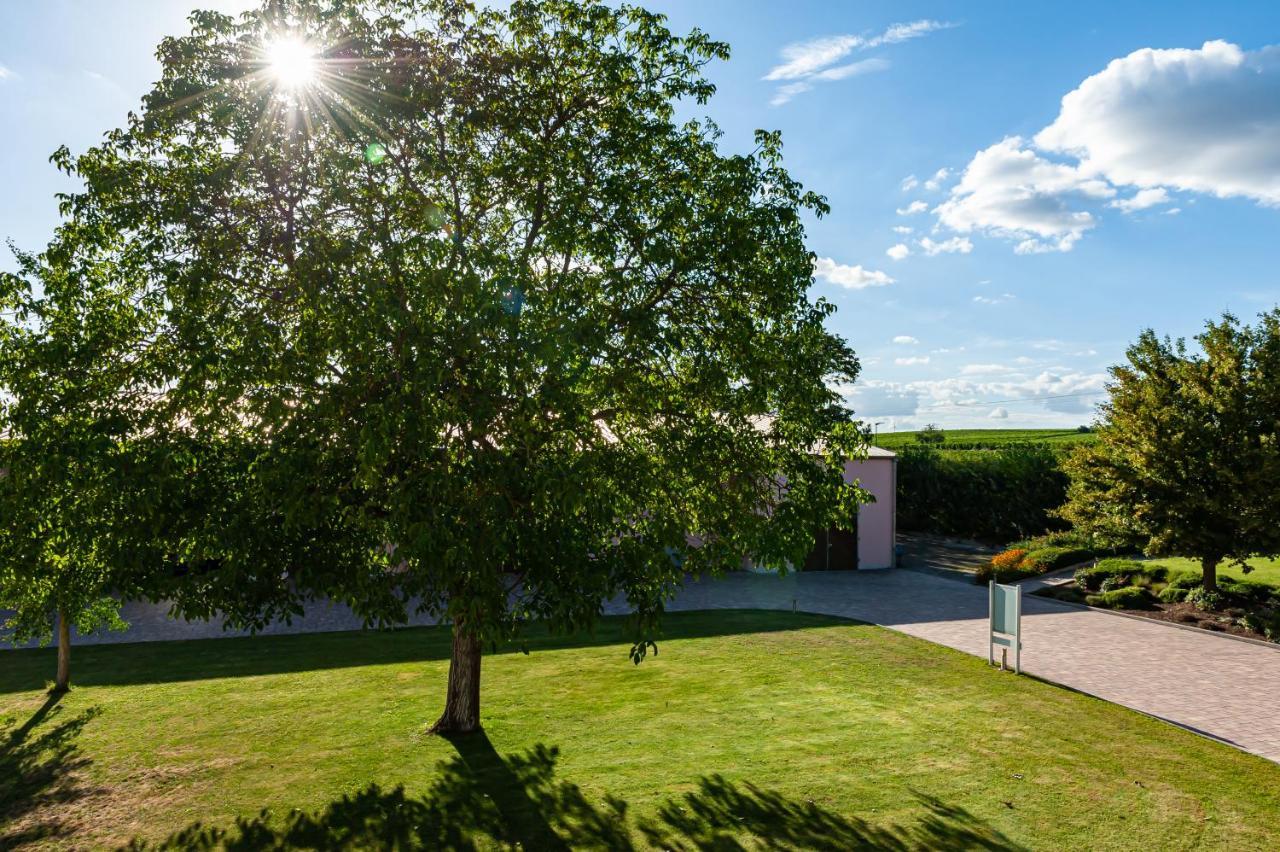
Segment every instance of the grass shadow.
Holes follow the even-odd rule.
[[[629,850],[656,848],[675,850],[881,850],[954,849],[1019,850],[1023,848],[968,812],[920,794],[915,795],[924,815],[911,825],[876,826],[747,783],[739,784],[717,775],[702,777],[696,790],[662,804],[655,816],[633,820],[625,801],[607,795],[601,803],[591,802],[576,785],[555,778],[558,749],[539,744],[523,754],[500,756],[483,732],[451,740],[460,753],[441,765],[438,780],[423,797],[409,797],[401,787],[386,791],[374,784],[314,812],[277,817],[266,811],[251,819],[243,818],[227,829],[195,824],[154,845],[135,839],[128,850],[215,850],[301,849],[348,850],[391,847],[398,850],[517,848],[544,850],[590,849]]]
[[[245,677],[362,666],[448,660],[452,644],[448,626],[348,632],[318,633],[124,644],[87,645],[75,648],[74,684],[82,687],[184,682],[217,678]],[[835,617],[761,610],[720,610],[670,613],[665,616],[660,641],[797,630],[857,623]],[[530,651],[539,651],[618,644],[623,661],[632,637],[627,616],[604,617],[594,632],[558,637],[533,624],[528,630],[523,645]],[[0,650],[0,695],[42,688],[54,668],[54,649]],[[499,654],[520,652],[521,646],[513,643],[490,652]]]
[[[71,718],[62,721],[59,703],[63,694],[50,694],[41,707],[21,726],[13,726],[12,720],[0,720],[0,849],[15,848],[27,843],[61,837],[69,831],[60,818],[66,805],[90,793],[77,779],[77,771],[91,763],[79,750],[77,740],[84,727],[99,712],[95,709],[86,710]]]

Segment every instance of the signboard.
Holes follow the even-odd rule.
[[[989,585],[989,664],[995,665],[995,646],[1001,646],[1001,669],[1005,668],[1009,649],[1013,651],[1015,673],[1020,673],[1020,660],[1021,642],[1020,638],[1021,590],[1020,586],[997,584],[990,580]]]

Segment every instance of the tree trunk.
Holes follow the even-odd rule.
[[[64,692],[68,690],[70,685],[70,660],[71,648],[70,625],[69,620],[64,612],[59,611],[57,615],[58,627],[58,642],[57,669],[54,692]]]
[[[1207,557],[1202,559],[1202,586],[1207,591],[1217,591],[1217,582],[1216,569],[1220,560],[1216,558],[1211,558]]]
[[[480,682],[482,650],[480,639],[468,630],[461,621],[455,621],[452,630],[452,653],[448,676],[446,704],[443,714],[433,727],[431,732],[439,734],[464,734],[479,730]]]

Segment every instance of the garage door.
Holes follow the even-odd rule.
[[[834,528],[817,532],[815,539],[815,546],[806,559],[803,570],[853,570],[858,568],[857,551],[857,532]]]

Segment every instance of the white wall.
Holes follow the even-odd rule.
[[[873,457],[845,463],[844,477],[847,482],[856,481],[876,498],[876,502],[862,505],[858,516],[858,553],[860,569],[876,569],[893,567],[895,563],[896,459],[892,457]]]

